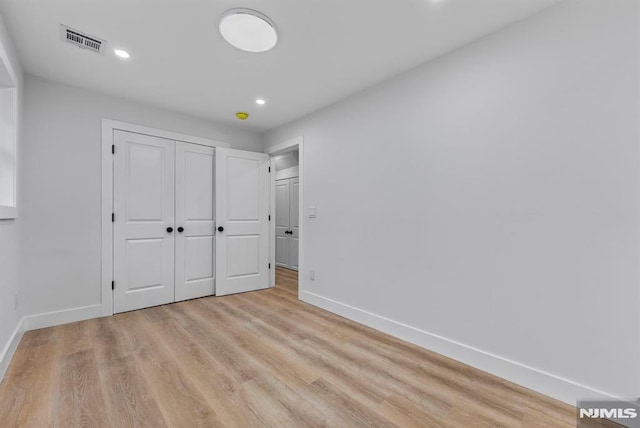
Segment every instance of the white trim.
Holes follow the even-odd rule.
[[[113,296],[111,286],[113,275],[113,229],[111,219],[113,211],[113,159],[111,148],[113,141],[113,131],[119,130],[147,135],[211,147],[230,147],[230,144],[208,139],[160,129],[104,118],[102,122],[101,162],[102,166],[101,223],[102,236],[101,253],[101,306],[101,313],[95,316],[107,316],[113,314]]]
[[[0,383],[4,377],[12,359],[23,336],[25,331],[24,326],[24,318],[22,318],[16,327],[8,342],[5,346],[0,355]]]
[[[108,120],[102,119],[102,140],[101,153],[102,173],[101,214],[101,304],[102,309],[101,316],[113,315],[113,295],[111,287],[111,283],[113,276],[113,228],[111,220],[111,216],[113,211],[113,160],[111,150],[111,146],[113,143],[113,134],[115,124],[110,124]]]
[[[185,134],[161,129],[144,126],[126,122],[103,118],[102,121],[102,127],[103,131],[107,128],[112,130],[119,130],[173,140],[213,147],[222,147],[229,148],[230,144],[209,139]]]
[[[305,219],[304,214],[305,210],[304,199],[304,137],[300,136],[287,141],[273,146],[264,151],[272,156],[272,170],[273,171],[276,163],[273,160],[273,156],[288,151],[297,146],[299,154],[298,174],[299,182],[299,250],[298,279],[299,299],[305,284],[305,279],[304,274],[305,270],[304,257],[304,229]],[[275,286],[275,221],[272,220],[270,234],[270,260],[271,264],[274,268],[271,274],[271,286]],[[271,179],[271,212],[275,214],[275,188],[276,174],[272,174]]]
[[[573,381],[481,350],[455,341],[366,311],[319,295],[308,291],[300,291],[299,296],[300,300],[388,334],[502,378],[569,404],[575,407],[577,399],[618,398],[611,394]]]
[[[12,140],[14,161],[13,170],[13,205],[0,205],[0,220],[11,220],[18,218],[18,200],[19,160],[18,135],[19,137],[21,122],[21,113],[18,99],[21,94],[22,87],[18,84],[22,82],[18,80],[13,64],[8,56],[4,41],[0,41],[0,60],[4,65],[8,73],[11,80],[11,86],[4,86],[4,88],[12,90],[13,100],[13,124]]]
[[[20,150],[18,146],[19,141],[18,136],[20,135],[21,117],[20,106],[18,102],[20,91],[13,67],[6,57],[4,46],[0,45],[2,49],[1,56],[13,81],[14,86],[10,88],[13,92],[13,114],[14,114],[12,138],[14,162],[13,169],[13,206],[8,206],[4,205],[0,206],[0,220],[14,219],[18,218],[19,213],[18,206],[18,198],[19,162]]]
[[[101,305],[93,305],[68,309],[26,316],[23,319],[24,330],[27,331],[49,327],[101,317],[102,310]]]
[[[7,220],[16,219],[18,216],[18,210],[17,206],[6,206],[2,205],[1,207],[0,205],[0,220]]]
[[[38,329],[91,319],[100,317],[102,312],[101,304],[81,307],[32,315],[22,317],[15,329],[8,342],[0,354],[0,383],[4,377],[12,359],[25,332]]]
[[[281,153],[282,152],[286,152],[297,145],[301,146],[304,141],[304,136],[300,136],[276,145],[270,147],[266,149],[265,153],[267,153],[273,156]],[[302,156],[299,157],[302,158]]]
[[[271,155],[270,162],[270,171],[272,172],[270,184],[270,211],[269,248],[269,260],[272,268],[269,274],[269,287],[275,287],[275,274],[276,270],[275,257],[275,224],[276,202],[276,190],[275,185],[276,181],[275,177],[276,163],[275,158]]]
[[[276,181],[279,180],[299,177],[299,168],[298,166],[294,166],[289,168],[277,171],[276,172],[276,178],[275,176]]]

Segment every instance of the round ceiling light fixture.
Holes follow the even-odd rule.
[[[127,51],[119,49],[114,49],[114,53],[119,57],[125,59],[126,59],[130,58],[130,54]]]
[[[265,15],[255,10],[243,8],[234,8],[224,13],[220,21],[219,30],[223,38],[233,46],[244,51],[255,53],[265,52],[273,48],[276,44],[278,40],[278,36],[275,25],[272,20]]]

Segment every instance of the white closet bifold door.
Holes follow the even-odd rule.
[[[114,233],[114,269],[113,276],[116,286],[114,290],[114,313],[174,302],[174,193],[174,179],[175,145],[174,141],[138,134],[119,131],[114,132],[114,143],[117,156],[114,157],[114,208],[115,212]]]
[[[224,295],[267,288],[269,284],[269,196],[270,174],[268,170],[270,158],[267,154],[228,149],[216,148],[216,155],[216,243],[216,295]]]
[[[214,294],[215,279],[214,260],[215,243],[214,220],[214,148],[180,142],[176,142],[176,216],[175,247],[175,302]]]

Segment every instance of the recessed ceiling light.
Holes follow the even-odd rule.
[[[261,105],[265,105],[266,103],[267,102],[263,99],[259,98],[255,100],[256,104]]]
[[[114,52],[115,54],[121,58],[127,59],[130,58],[130,54],[127,52],[123,50],[119,49],[115,49]]]
[[[233,46],[244,51],[257,53],[267,51],[273,48],[278,41],[278,37],[275,25],[268,17],[258,11],[242,8],[236,8],[225,12],[221,19],[219,26],[219,30],[223,38]]]

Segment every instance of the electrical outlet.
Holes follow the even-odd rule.
[[[315,280],[315,270],[311,269],[310,270],[309,272],[310,276],[310,280]]]
[[[18,310],[20,301],[19,303],[20,292],[16,292],[14,296],[14,310]]]

